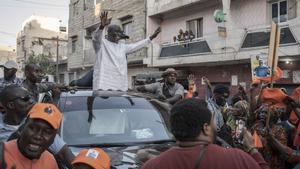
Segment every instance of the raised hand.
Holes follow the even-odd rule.
[[[206,84],[210,84],[210,82],[208,78],[204,76],[205,77],[202,77],[204,83]]]
[[[188,81],[189,86],[190,85],[194,85],[195,83],[195,78],[194,74],[190,74],[187,79]]]
[[[161,31],[161,27],[158,27],[155,31],[150,37],[150,40],[152,40],[157,37],[157,36]]]
[[[106,26],[109,25],[110,21],[107,16],[108,14],[108,12],[105,12],[105,11],[101,13],[100,18],[100,29],[102,29]]]

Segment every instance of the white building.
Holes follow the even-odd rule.
[[[4,65],[5,63],[6,62],[10,60],[15,60],[16,62],[16,52],[14,48],[5,46],[0,46],[0,65]],[[0,69],[0,78],[2,78],[4,76],[3,71],[4,70]],[[18,76],[21,74],[17,74]]]
[[[54,62],[56,61],[57,53],[57,42],[58,44],[58,52],[59,58],[58,56],[59,61],[67,59],[67,41],[68,37],[67,28],[62,26],[61,20],[57,18],[48,17],[40,16],[32,16],[25,20],[22,25],[22,30],[18,33],[17,40],[17,60],[19,64],[24,69],[24,64],[30,55],[31,56],[47,55],[52,57]],[[60,76],[68,76],[68,72],[59,72],[60,79],[65,79]],[[68,77],[66,77],[66,81],[64,80],[61,83],[68,82]],[[60,30],[63,28],[65,30]]]
[[[145,61],[151,67],[174,67],[190,73],[194,73],[198,79],[197,83],[202,87],[199,79],[203,76],[208,76],[212,82],[224,83],[230,85],[233,78],[249,87],[251,80],[250,57],[254,55],[264,54],[268,53],[268,47],[270,35],[270,27],[272,20],[277,21],[281,27],[281,38],[279,53],[280,60],[279,65],[284,71],[285,77],[276,83],[278,85],[292,88],[296,86],[287,86],[284,84],[290,84],[295,85],[300,83],[300,69],[295,65],[299,65],[300,51],[298,40],[300,37],[300,4],[295,0],[224,0],[220,1],[210,0],[147,0],[147,31],[149,35],[158,26],[162,26],[162,31],[152,48],[148,50],[149,57]],[[194,40],[185,44],[177,42],[173,42],[173,37],[178,34],[179,29],[188,30],[192,30],[196,36]],[[227,22],[217,23],[214,18],[214,12],[218,9],[223,10]],[[226,28],[227,38],[220,37],[218,31],[218,27]],[[293,63],[293,65],[289,64],[284,63]]]
[[[93,68],[95,61],[95,54],[92,43],[92,32],[99,26],[100,18],[100,13],[106,10],[109,11],[108,17],[113,20],[110,22],[120,25],[126,34],[130,36],[130,39],[125,42],[127,43],[131,43],[139,41],[146,38],[146,0],[96,0],[92,1],[80,0],[70,0],[69,17],[69,26],[68,59],[68,68],[70,72],[70,77],[77,79],[86,74],[86,72]],[[132,88],[132,84],[137,74],[146,73],[159,70],[152,68],[148,68],[143,59],[147,57],[146,47],[127,56],[128,62],[128,78],[129,88]]]

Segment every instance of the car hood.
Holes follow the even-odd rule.
[[[109,155],[111,162],[111,166],[116,169],[130,169],[139,168],[143,163],[142,161],[138,160],[137,156],[137,152],[140,150],[145,150],[150,149],[155,151],[154,155],[157,155],[167,150],[171,147],[175,145],[175,142],[168,142],[170,143],[156,144],[151,144],[143,145],[120,147],[111,147],[91,146],[77,147],[69,146],[74,154],[76,155],[83,149],[96,148],[94,147],[101,148]]]

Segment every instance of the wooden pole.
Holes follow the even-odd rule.
[[[274,79],[275,69],[277,68],[278,58],[278,53],[280,38],[280,29],[277,23],[272,22],[272,24],[270,36],[269,52],[268,61],[268,66],[271,67],[271,88],[275,87],[274,86]],[[269,106],[268,109],[266,123],[266,128],[268,131],[270,127],[270,123],[271,109]]]
[[[57,40],[56,38],[57,42],[56,47],[57,45],[56,54],[56,82],[59,83],[59,36],[57,36]]]
[[[270,35],[269,54],[268,59],[268,65],[271,69],[271,88],[273,88],[274,82],[274,78],[275,70],[277,66],[278,60],[278,53],[280,38],[280,30],[279,26],[275,23],[273,21]]]

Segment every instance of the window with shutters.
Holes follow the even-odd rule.
[[[124,16],[118,19],[121,21],[124,34],[128,35],[129,37],[133,36],[133,31],[132,33],[133,29],[133,16],[131,15],[128,15]]]
[[[122,25],[124,33],[130,37],[131,35],[132,37],[132,23],[133,23],[131,20],[130,22],[124,23]]]
[[[275,0],[271,1],[270,5],[271,17],[272,21],[277,22],[275,23],[280,23],[285,22],[291,19],[296,18],[297,12],[297,0]]]
[[[78,10],[79,10],[78,7],[79,0],[78,0],[74,2],[73,5],[73,16],[79,15],[77,14],[79,13]]]
[[[72,37],[71,38],[71,43],[72,41],[71,49],[73,50],[71,50],[73,54],[76,50],[76,48],[78,37],[79,36],[74,36]]]
[[[186,30],[194,32],[192,33],[197,37],[195,38],[199,38],[203,36],[203,18],[200,18],[192,20],[186,22]]]

